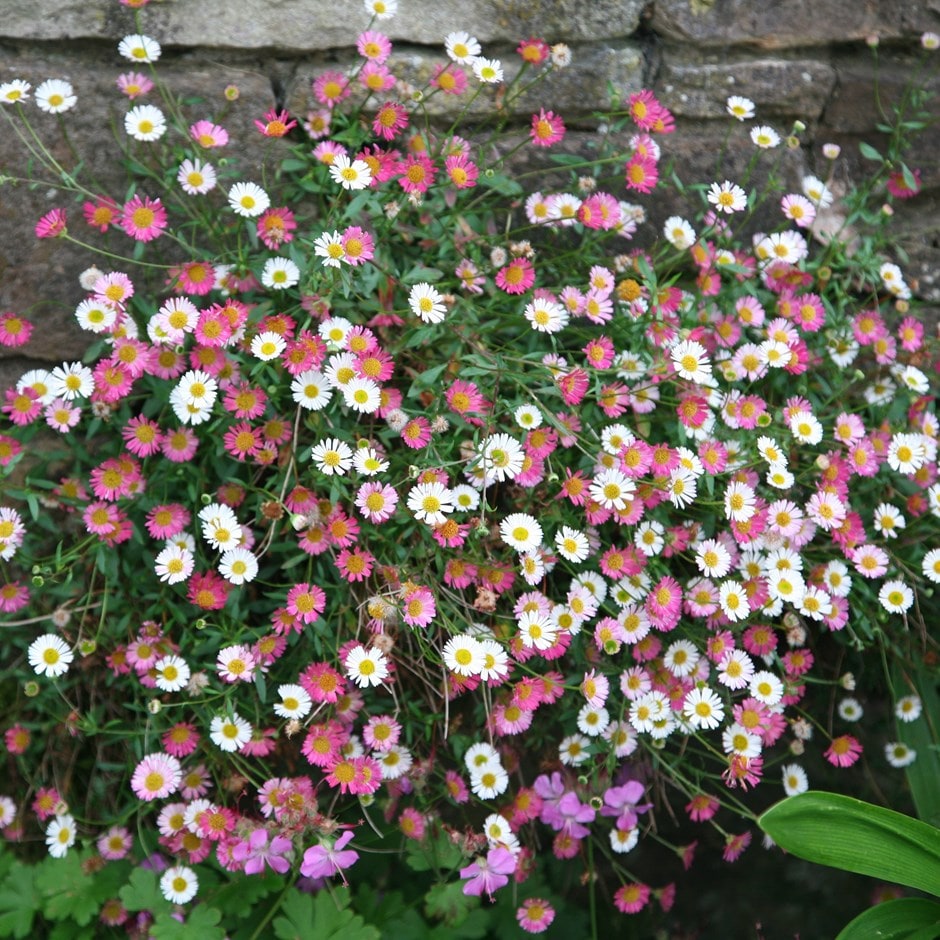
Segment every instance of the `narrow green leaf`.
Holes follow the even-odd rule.
[[[920,820],[936,827],[940,827],[940,739],[940,696],[937,691],[936,682],[927,669],[922,666],[913,672],[912,678],[917,692],[921,699],[923,711],[921,717],[912,722],[897,722],[897,740],[916,752],[917,758],[905,770],[917,814]],[[894,688],[906,690],[910,687],[902,675],[900,667],[895,667]]]
[[[776,803],[759,818],[758,824],[784,850],[810,861],[866,875],[940,895],[940,830],[899,813],[839,794],[810,791]]]
[[[868,909],[851,921],[838,935],[836,940],[905,940],[913,940],[923,930],[925,938],[938,936],[940,921],[940,904],[927,899],[917,898],[902,898],[885,902]]]
[[[879,152],[871,145],[865,142],[859,142],[859,149],[863,157],[870,160],[882,162],[882,158]]]

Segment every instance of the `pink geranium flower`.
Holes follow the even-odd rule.
[[[490,848],[486,856],[480,856],[471,864],[460,870],[460,877],[469,879],[463,888],[463,894],[479,896],[484,892],[492,899],[493,892],[507,884],[510,876],[516,870],[516,858],[509,850],[501,846]]]
[[[329,878],[336,874],[341,876],[344,884],[348,883],[345,878],[344,869],[350,867],[358,860],[359,856],[355,850],[345,848],[352,839],[354,834],[351,830],[347,830],[332,844],[323,842],[306,850],[300,869],[302,875],[311,878]]]

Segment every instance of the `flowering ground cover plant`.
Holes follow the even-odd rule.
[[[426,85],[395,77],[382,24],[396,4],[367,0],[357,68],[320,74],[306,115],[273,109],[254,122],[271,147],[249,172],[216,106],[174,99],[160,82],[160,41],[141,32],[122,38],[114,62],[126,112],[116,152],[130,171],[126,192],[101,192],[56,160],[35,127],[36,108],[67,118],[82,98],[64,79],[0,84],[3,118],[41,172],[64,184],[62,204],[35,222],[35,236],[89,247],[74,314],[92,342],[84,357],[25,373],[2,399],[0,539],[5,775],[0,936],[20,936],[57,923],[60,935],[247,937],[506,936],[520,931],[582,937],[639,914],[647,931],[694,885],[696,852],[733,862],[748,849],[760,811],[818,781],[855,794],[903,793],[905,771],[920,815],[937,823],[935,651],[925,607],[940,581],[938,428],[930,384],[939,365],[936,326],[924,322],[890,244],[890,206],[920,188],[903,148],[927,112],[916,77],[896,108],[884,152],[870,148],[871,178],[841,206],[854,240],[817,237],[816,217],[834,202],[824,173],[785,189],[777,168],[798,137],[759,123],[747,98],[728,99],[729,145],[753,151],[743,176],[683,184],[667,170],[672,114],[646,89],[606,113],[589,158],[556,152],[567,126],[545,101],[521,132],[511,116],[572,53],[536,38],[521,41],[512,64],[488,57],[472,35],[452,32]],[[439,127],[429,117],[431,99],[453,99],[460,116],[489,99],[488,121]],[[0,342],[24,349],[39,323],[11,310],[0,316]],[[652,226],[663,187],[688,207]],[[540,169],[518,170],[518,155],[532,156]]]

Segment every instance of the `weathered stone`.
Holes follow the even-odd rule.
[[[357,33],[369,25],[369,16],[360,0],[346,0],[341,10],[338,4],[303,0],[202,0],[197,3],[151,3],[141,12],[142,30],[167,46],[312,51],[353,45]],[[581,42],[627,36],[635,31],[645,0],[534,0],[464,0],[459,6],[437,0],[407,0],[394,18],[377,22],[374,26],[395,39],[439,46],[448,32],[464,29],[484,42],[512,41],[539,35],[551,41]],[[12,38],[57,40],[85,38],[108,39],[116,44],[122,33],[137,32],[132,13],[112,0],[33,0],[22,4],[7,4],[3,14],[2,35]]]
[[[567,117],[584,115],[608,106],[610,92],[619,100],[641,87],[644,62],[640,48],[636,43],[625,42],[617,44],[594,44],[577,48],[570,67],[549,72],[529,90],[518,96],[505,96],[496,85],[484,87],[479,95],[467,106],[478,84],[471,74],[468,90],[460,97],[436,94],[420,106],[432,117],[455,116],[462,111],[471,118],[493,115],[497,100],[508,113],[516,116],[525,115],[541,107],[561,112]],[[293,113],[301,114],[318,106],[311,92],[312,81],[327,68],[345,70],[354,66],[351,58],[325,65],[306,63],[298,67],[290,83],[285,103]],[[412,52],[393,54],[388,64],[393,73],[418,88],[426,88],[437,64],[447,64],[446,56],[416,49]],[[506,58],[503,65],[505,84],[510,85],[519,72],[520,64],[514,56]],[[533,79],[535,72],[529,72],[526,81]]]
[[[72,173],[77,165],[68,141],[82,154],[83,165],[77,179],[87,190],[80,198],[59,189],[57,176],[41,169],[7,119],[23,129],[13,110],[5,108],[0,116],[0,175],[20,181],[5,181],[0,189],[0,310],[13,310],[33,320],[39,326],[25,351],[31,358],[54,361],[79,355],[91,338],[75,323],[74,308],[85,295],[78,282],[79,273],[93,265],[103,270],[123,270],[122,262],[60,239],[37,240],[32,232],[37,219],[53,208],[67,209],[69,234],[76,239],[119,256],[130,255],[135,243],[122,232],[113,230],[104,235],[84,224],[81,206],[84,200],[101,194],[121,204],[128,196],[130,182],[114,137],[124,143],[123,116],[128,106],[113,83],[120,69],[91,55],[81,58],[46,52],[41,58],[22,52],[7,58],[0,73],[2,80],[17,76],[36,84],[49,77],[67,78],[80,98],[76,107],[62,116],[69,138],[64,138],[55,117],[27,104],[28,119],[60,167]],[[262,154],[270,150],[269,161],[278,162],[281,142],[264,139],[252,123],[275,103],[270,81],[261,74],[255,62],[252,68],[209,68],[203,63],[183,61],[166,64],[160,75],[170,90],[187,98],[184,116],[187,121],[220,116],[226,103],[222,93],[226,85],[236,79],[242,96],[225,110],[224,123],[238,144],[238,155],[245,179],[260,179]],[[154,182],[139,179],[136,190],[149,196],[158,194]],[[151,272],[147,286],[155,290],[163,287],[164,272]],[[146,163],[148,145],[138,143],[130,149]],[[166,139],[178,145],[185,143],[181,132],[169,130]],[[209,197],[224,205],[224,196],[217,192]],[[135,280],[149,277],[135,267]],[[0,357],[18,352],[0,347]]]
[[[758,4],[752,0],[656,0],[651,25],[654,31],[671,40],[693,43],[702,47],[751,45],[766,48],[804,47],[863,40],[875,34],[882,40],[911,39],[928,30],[938,30],[940,15],[935,4],[917,0],[778,0]]]
[[[725,106],[729,95],[744,95],[756,103],[756,120],[785,117],[791,120],[798,117],[806,123],[817,120],[822,113],[836,80],[835,70],[827,64],[809,59],[792,59],[772,58],[714,61],[697,61],[680,47],[665,50],[656,85],[664,102],[679,117],[704,118],[728,118]],[[777,128],[785,133],[789,127]]]

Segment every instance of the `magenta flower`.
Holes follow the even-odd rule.
[[[345,850],[345,846],[352,840],[354,833],[350,830],[343,833],[331,847],[321,843],[306,850],[300,870],[303,876],[313,878],[326,878],[340,873],[344,884],[348,884],[342,871],[355,863],[359,857],[358,853],[353,850]]]
[[[516,866],[515,856],[501,845],[490,849],[486,857],[480,856],[471,864],[460,870],[460,877],[469,879],[463,888],[463,894],[479,896],[485,891],[492,901],[492,893],[507,884],[510,875],[514,873]]]
[[[266,864],[279,874],[285,874],[291,865],[283,855],[292,848],[291,840],[281,836],[276,836],[268,843],[268,830],[260,828],[252,832],[248,839],[238,842],[232,849],[232,857],[236,860],[244,863],[244,872],[249,875],[262,874]]]
[[[622,830],[629,830],[636,827],[639,813],[646,812],[652,804],[637,805],[644,794],[645,788],[639,781],[631,780],[621,786],[608,789],[603,795],[604,805],[600,812],[604,816],[617,817],[616,828]]]

